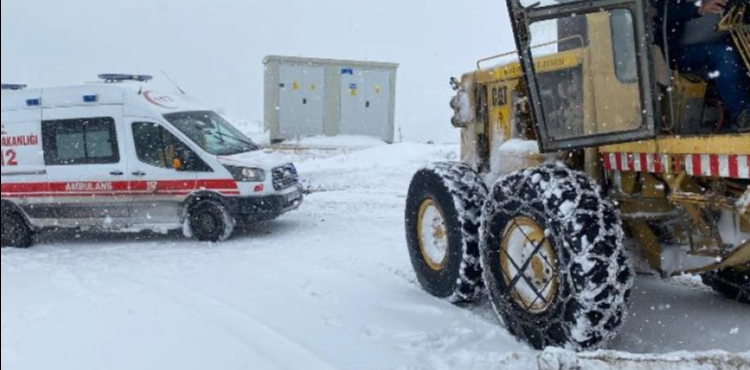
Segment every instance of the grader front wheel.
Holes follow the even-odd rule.
[[[634,273],[624,250],[621,223],[614,205],[600,196],[600,188],[583,174],[571,171],[561,164],[549,164],[537,168],[521,171],[503,178],[494,185],[484,208],[481,230],[481,253],[486,285],[495,310],[513,335],[539,349],[551,346],[583,350],[600,348],[615,337],[625,320]]]
[[[422,169],[414,176],[408,193],[405,218],[406,222],[407,240],[411,260],[419,282],[425,290],[436,297],[448,299],[454,303],[475,301],[480,296],[483,290],[481,267],[479,261],[479,250],[478,233],[481,208],[486,198],[487,190],[479,175],[466,165],[458,163],[437,163]]]

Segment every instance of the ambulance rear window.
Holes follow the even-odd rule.
[[[83,119],[44,121],[42,126],[43,142],[45,161],[46,165],[70,165],[93,164],[104,164],[119,163],[120,159],[115,124],[113,118],[88,118]]]

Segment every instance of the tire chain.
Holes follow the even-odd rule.
[[[629,297],[634,279],[633,268],[622,247],[624,236],[619,215],[611,202],[601,197],[601,187],[582,173],[573,171],[560,163],[551,163],[532,169],[523,170],[502,178],[493,186],[489,201],[485,205],[481,229],[482,249],[487,248],[485,234],[489,232],[492,220],[500,211],[512,214],[524,208],[545,210],[548,215],[551,210],[557,210],[557,214],[548,218],[548,233],[553,233],[554,240],[565,241],[562,249],[568,258],[561,256],[566,262],[559,274],[563,282],[572,289],[562,288],[556,306],[563,310],[546,324],[546,330],[558,324],[563,327],[570,343],[544,343],[544,345],[571,346],[576,350],[600,348],[614,338],[624,323],[629,305]],[[536,319],[528,315],[518,321],[505,324],[514,335],[526,337],[523,327],[532,328],[539,324]],[[503,302],[499,304],[492,299],[495,310],[502,320],[511,315],[513,308],[509,297],[500,297]],[[496,284],[485,259],[490,253],[483,253],[482,263],[488,284]],[[588,240],[587,228],[599,230],[593,240]],[[541,194],[535,194],[536,190],[547,183],[547,190]],[[563,204],[571,211],[567,214],[562,213]],[[586,220],[586,225],[580,224],[579,220]]]

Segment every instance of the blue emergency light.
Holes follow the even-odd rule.
[[[96,95],[84,95],[83,98],[84,103],[96,103],[98,100],[98,96]]]
[[[113,73],[109,74],[101,74],[97,77],[102,80],[106,83],[116,83],[128,81],[145,82],[152,81],[153,77],[149,75],[118,74]]]
[[[2,90],[9,90],[14,91],[26,89],[27,85],[21,84],[2,84],[1,87]]]

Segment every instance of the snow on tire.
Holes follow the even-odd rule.
[[[207,242],[221,242],[227,240],[233,233],[235,226],[235,221],[224,205],[217,201],[211,200],[204,200],[192,206],[188,215],[187,220],[190,229],[188,234],[193,236],[200,241]]]
[[[513,335],[539,349],[551,346],[582,350],[601,348],[616,336],[626,318],[634,275],[632,266],[624,250],[621,221],[613,203],[602,198],[600,187],[581,173],[572,171],[558,163],[517,172],[501,179],[494,185],[484,209],[481,230],[482,264],[491,301],[496,312]]]
[[[704,283],[710,287],[715,291],[730,299],[743,303],[750,304],[750,270],[741,271],[734,268],[706,273],[701,276]]]
[[[455,303],[471,302],[481,297],[483,292],[482,273],[479,258],[479,242],[478,238],[482,207],[486,199],[487,191],[485,184],[473,169],[463,163],[435,163],[418,171],[413,178],[408,192],[405,216],[407,239],[411,260],[419,282],[425,290],[436,297],[445,298]]]

